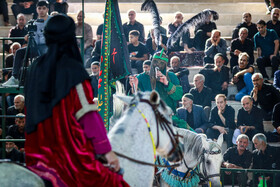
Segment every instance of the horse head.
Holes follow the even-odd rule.
[[[200,157],[200,168],[202,176],[201,175],[201,180],[204,181],[211,181],[211,186],[221,186],[220,179],[220,169],[223,159],[221,148],[223,140],[223,134],[221,134],[218,138],[217,142],[213,141],[209,139],[206,139],[206,135],[203,139],[203,144],[204,150],[201,156]]]
[[[177,134],[175,134],[174,128],[172,124],[172,116],[173,112],[170,107],[167,106],[164,101],[160,100],[160,95],[155,90],[151,92],[138,92],[134,97],[126,96],[115,96],[117,97],[129,106],[128,111],[132,108],[136,108],[139,112],[143,119],[143,123],[149,124],[151,132],[156,150],[159,155],[164,157],[171,161],[177,161],[181,160],[183,156],[182,151],[183,153],[183,145],[179,142]],[[152,119],[145,118],[146,113],[149,111],[147,107],[151,107],[153,112]]]

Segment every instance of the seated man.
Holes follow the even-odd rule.
[[[147,40],[146,43],[146,47],[151,55],[152,55],[157,51],[161,51],[161,49],[164,49],[166,53],[167,49],[166,44],[168,39],[166,35],[161,34],[160,37],[160,46],[157,46],[157,44],[155,42],[154,29],[151,29],[150,32],[150,36]]]
[[[146,91],[150,91],[155,90],[159,93],[162,100],[172,109],[174,113],[176,112],[177,104],[177,102],[181,99],[183,94],[183,90],[177,77],[173,72],[168,72],[167,70],[168,56],[162,51],[163,52],[158,52],[154,54],[151,66],[150,75],[146,74],[141,74],[136,77],[136,76],[129,76],[131,88],[132,87],[133,89],[133,83],[134,85],[136,90]],[[134,89],[132,91],[134,94]]]
[[[146,60],[148,60],[148,51],[144,44],[138,40],[140,35],[139,31],[135,30],[131,30],[129,34],[129,43],[128,48],[130,56],[131,67],[134,68],[136,68],[138,73],[140,73],[144,70],[142,70],[143,62]]]
[[[5,144],[5,149],[0,149],[0,159],[9,159],[13,162],[22,163],[24,163],[24,156],[22,152],[21,154],[21,152],[17,150],[15,143],[11,141],[7,141]],[[6,157],[4,158],[2,158],[2,150],[5,150],[6,152]],[[14,139],[14,138],[10,136],[6,136],[6,139]]]
[[[10,26],[8,12],[8,5],[6,1],[7,0],[0,0],[0,14],[4,15],[3,16],[4,22],[4,26]]]
[[[189,93],[187,93],[183,95],[182,100],[182,105],[184,105],[176,110],[176,115],[181,119],[185,120],[190,127],[198,133],[206,133],[206,131],[209,125],[208,119],[207,119],[202,107],[199,105],[197,105],[193,104],[193,95]]]
[[[280,36],[280,20],[279,22],[280,9],[278,8],[273,8],[271,14],[271,21],[270,19],[267,23],[267,29],[273,29],[277,34],[279,38]]]
[[[211,36],[211,32],[216,29],[217,29],[215,22],[212,22],[211,20],[211,16],[209,16],[207,20],[203,23],[199,23],[195,28],[195,32],[194,30],[195,35],[194,39],[194,43],[193,43],[195,48],[199,51],[203,51],[205,50],[205,46],[206,40],[210,38]]]
[[[190,93],[194,96],[193,103],[197,105],[201,105],[203,107],[206,114],[207,119],[209,119],[210,111],[211,108],[212,92],[211,88],[208,87],[204,85],[205,79],[204,75],[200,74],[196,74],[193,79],[194,88],[191,88]]]
[[[168,28],[168,34],[171,35],[178,29],[176,28],[179,28],[182,23],[183,25],[183,17],[184,19],[183,14],[182,12],[176,12],[175,14],[174,21],[171,23],[169,23]]]
[[[7,115],[16,115],[20,113],[24,113],[25,101],[25,100],[24,96],[19,94],[14,97],[14,105],[8,108],[7,111]],[[15,122],[13,118],[7,118],[6,121],[6,127],[10,127],[9,126],[14,124],[14,122]]]
[[[279,92],[280,90],[280,70],[277,70],[274,74],[274,78],[273,85]]]
[[[212,37],[208,39],[205,44],[205,49],[204,51],[206,56],[205,56],[203,60],[204,60],[204,65],[208,63],[213,64],[214,64],[214,56],[219,53],[221,53],[222,54],[225,61],[225,65],[229,64],[228,63],[228,60],[226,56],[227,56],[226,53],[227,48],[226,41],[222,38],[221,37],[221,32],[218,30],[213,30],[211,36]]]
[[[183,93],[188,93],[190,89],[189,80],[188,81],[189,70],[186,68],[180,67],[180,58],[177,56],[173,56],[170,60],[171,68],[167,71],[170,71],[174,73],[178,78],[183,89]]]
[[[238,65],[238,57],[240,53],[245,52],[250,56],[248,63],[252,65],[253,65],[254,61],[254,45],[253,41],[247,38],[248,34],[248,30],[246,28],[242,27],[239,31],[239,38],[237,38],[231,41],[230,56],[231,56],[230,60],[230,64],[231,70],[232,70],[234,66]]]
[[[241,103],[243,107],[242,108],[238,110],[237,123],[237,128],[234,132],[233,143],[234,143],[237,136],[241,134],[246,134],[250,139],[251,140],[255,134],[260,133],[264,133],[263,120],[263,113],[261,109],[256,106],[253,105],[252,97],[248,96],[244,96],[241,101]]]
[[[145,33],[143,24],[139,23],[141,22],[136,21],[136,11],[132,9],[128,10],[128,15],[129,21],[123,24],[123,26],[124,34],[128,43],[129,39],[129,35],[130,31],[135,30],[137,30],[139,33],[139,41],[141,42],[145,42]]]
[[[243,134],[242,134],[237,137],[236,142],[236,146],[228,148],[224,154],[223,157],[224,163],[223,161],[222,167],[228,168],[243,169],[249,169],[250,166],[252,161],[252,153],[248,150],[247,149],[249,143],[249,139],[247,135]],[[246,183],[248,178],[247,173],[234,173],[234,178],[235,184],[239,184],[239,186],[246,186]],[[226,172],[226,174],[224,180],[224,184],[232,184],[232,177],[231,172]]]
[[[10,54],[6,56],[5,61],[5,68],[12,68],[13,66],[13,62],[15,55],[16,51],[21,48],[21,44],[17,43],[19,42],[14,42],[10,47],[10,52],[11,52]]]
[[[253,152],[252,169],[259,169],[274,170],[278,170],[280,169],[279,162],[279,157],[280,151],[279,153],[279,148],[270,146],[271,145],[267,144],[267,140],[265,135],[261,133],[257,133],[253,138],[253,142],[256,149]],[[273,174],[264,174],[266,182],[268,187],[271,187],[273,182]],[[258,184],[262,178],[261,174],[256,174],[256,176],[254,176],[255,182],[255,184]],[[276,185],[274,186],[278,186],[280,185],[279,180],[279,174],[276,174]]]
[[[84,23],[84,25],[83,24],[83,19],[85,19],[85,15],[82,10],[80,11],[79,11],[77,15],[76,31],[76,36],[82,36],[83,29],[83,25],[84,27],[84,62],[85,64],[83,65],[86,65],[87,60],[91,58],[91,53],[93,49],[93,35],[92,28],[88,23]],[[79,48],[81,47],[81,40],[79,39],[77,39],[77,43]]]
[[[10,126],[8,129],[8,133],[6,134],[16,139],[25,139],[25,131],[24,133],[25,127],[25,115],[22,113],[20,113],[16,115],[17,117],[15,119],[15,124]],[[16,142],[15,144],[17,147],[21,152],[24,151],[24,142]]]
[[[96,98],[98,95],[98,83],[99,75],[100,65],[99,61],[94,61],[93,63],[92,61],[91,67],[91,71],[92,73],[90,75],[91,81],[91,85],[93,89],[94,97]]]
[[[229,68],[224,65],[225,59],[224,61],[224,56],[220,53],[219,53],[214,56],[215,65],[211,64],[207,64],[204,68],[200,70],[200,73],[204,75],[205,77],[205,85],[212,89],[212,98],[216,98],[214,97],[218,94],[223,94],[227,95],[228,90],[229,76]]]
[[[233,75],[232,81],[237,87],[238,92],[235,96],[235,100],[237,101],[241,101],[242,97],[245,95],[250,95],[251,92],[253,88],[252,77],[253,72],[254,74],[254,68],[253,66],[248,64],[249,59],[250,59],[248,54],[246,53],[240,53],[239,56],[238,65],[234,66],[232,73]]]
[[[215,97],[216,105],[212,110],[211,110],[209,123],[210,121],[210,126],[207,131],[206,134],[208,138],[213,139],[217,139],[220,134],[224,134],[224,140],[226,141],[227,145],[228,148],[232,146],[232,141],[233,133],[236,127],[234,120],[235,115],[235,111],[234,110],[231,106],[227,105],[226,96],[223,94],[219,94]]]
[[[254,87],[251,93],[251,97],[253,98],[254,105],[259,105],[261,109],[265,112],[264,119],[265,120],[271,120],[272,114],[273,109],[276,104],[280,102],[280,92],[270,84],[267,84],[263,82],[263,78],[261,74],[259,73],[254,73],[252,77],[252,79]]]
[[[257,23],[257,28],[259,32],[254,36],[254,40],[255,46],[258,52],[258,57],[256,61],[258,66],[259,70],[265,79],[269,78],[266,72],[265,67],[270,66],[272,66],[272,78],[273,76],[275,71],[277,71],[279,66],[279,58],[278,60],[279,53],[279,41],[278,36],[275,31],[271,29],[267,29],[265,21],[261,20],[260,19]]]
[[[242,23],[239,23],[233,31],[232,40],[236,38],[239,38],[237,37],[241,35],[237,34],[240,33],[240,29],[244,27],[245,28],[247,29],[248,39],[253,40],[254,35],[258,32],[257,27],[257,25],[256,24],[251,22],[252,18],[251,14],[248,12],[244,12],[242,16]]]
[[[16,20],[19,13],[28,14],[33,14],[33,19],[37,19],[38,14],[36,10],[36,4],[40,1],[36,0],[13,0],[13,3],[11,7],[13,14]]]
[[[48,48],[47,47],[43,33],[44,32],[44,28],[50,17],[48,14],[48,7],[49,5],[47,1],[39,1],[36,6],[37,6],[36,10],[38,13],[38,19],[33,24],[37,26],[37,30],[38,31],[34,32],[34,40],[36,44],[37,48],[33,49],[35,48],[30,49],[29,54],[27,54],[27,57],[31,59],[42,55],[46,53]],[[27,48],[25,47],[18,50],[17,51],[15,55],[13,67],[12,76],[8,81],[3,84],[4,87],[18,86],[19,82],[20,71],[23,64],[23,61]],[[24,36],[27,42],[28,35]]]
[[[269,138],[269,140],[273,140],[269,142],[280,142],[280,103],[279,103],[275,105],[273,110],[272,121],[273,123],[272,124],[276,130],[277,131],[273,133],[273,139]]]

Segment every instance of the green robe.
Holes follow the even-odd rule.
[[[156,83],[156,90],[159,94],[162,100],[172,109],[175,114],[177,106],[179,100],[181,100],[183,93],[182,85],[181,87],[180,84],[179,80],[176,75],[172,72],[168,72],[168,76],[170,80],[167,81],[169,81],[168,86],[166,86],[162,83],[158,81]],[[138,88],[142,91],[152,91],[150,79],[149,75],[145,74],[146,73],[142,73],[137,76],[139,82],[138,84]]]

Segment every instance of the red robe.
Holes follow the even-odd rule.
[[[53,186],[76,186],[80,187],[89,186],[128,186],[121,176],[111,171],[96,160],[94,154],[103,154],[109,152],[111,148],[102,119],[97,111],[97,107],[92,100],[93,96],[92,89],[88,80],[71,89],[70,93],[57,104],[52,110],[52,117],[49,118],[39,123],[36,131],[26,135],[25,152],[26,150],[26,164],[30,170],[34,172],[43,178],[52,182]]]

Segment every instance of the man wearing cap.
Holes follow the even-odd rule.
[[[182,100],[182,105],[184,105],[176,110],[177,116],[181,119],[185,120],[189,126],[193,128],[197,133],[205,133],[209,125],[209,124],[202,106],[193,104],[193,96],[191,93],[187,93],[183,95]]]
[[[176,112],[177,104],[180,99],[181,99],[183,92],[182,86],[180,86],[180,83],[176,75],[172,72],[167,72],[166,68],[167,66],[168,61],[168,57],[163,51],[159,52],[158,52],[154,54],[151,66],[150,75],[145,74],[144,76],[131,76],[129,77],[130,81],[130,84],[133,90],[132,91],[134,94],[134,88],[137,90],[146,91],[150,91],[155,90],[159,93],[162,100],[175,112]]]

